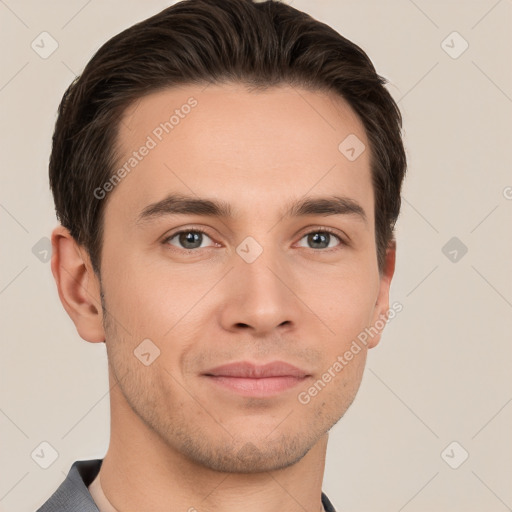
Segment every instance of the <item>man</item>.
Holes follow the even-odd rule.
[[[52,233],[52,270],[63,305],[84,341],[106,344],[109,366],[111,413],[110,445],[104,459],[74,462],[67,478],[39,511],[231,511],[268,512],[335,510],[322,489],[328,433],[351,405],[360,384],[368,348],[377,345],[389,311],[389,290],[395,264],[394,225],[400,210],[400,192],[406,165],[399,111],[365,52],[330,28],[284,3],[243,0],[185,0],[122,32],[104,44],[64,95],[57,120],[50,163],[50,180],[60,224]]]

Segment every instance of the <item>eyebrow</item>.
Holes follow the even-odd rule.
[[[201,198],[176,194],[171,194],[161,200],[145,207],[138,216],[136,223],[141,224],[167,216],[183,214],[190,215],[198,215],[223,218],[233,218],[236,213],[229,203],[214,199]],[[286,205],[282,217],[297,217],[317,215],[321,216],[340,215],[348,215],[367,223],[367,217],[363,208],[353,199],[342,196],[330,196],[326,197],[310,197],[303,199],[293,200]]]

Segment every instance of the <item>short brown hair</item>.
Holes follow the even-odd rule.
[[[103,234],[103,214],[107,200],[98,199],[93,191],[109,180],[115,171],[117,134],[122,114],[132,102],[151,92],[177,85],[238,82],[257,89],[286,84],[312,90],[334,91],[346,101],[362,120],[370,146],[372,180],[375,198],[375,232],[379,272],[384,270],[386,249],[394,237],[394,228],[401,206],[400,192],[406,169],[406,158],[401,136],[402,121],[399,109],[384,85],[387,81],[377,74],[372,62],[363,50],[327,25],[284,3],[273,0],[258,3],[251,0],[184,0],[114,36],[100,48],[66,91],[60,104],[54,133],[49,169],[49,177],[58,219],[70,232],[74,239],[88,251],[95,272],[99,275]]]

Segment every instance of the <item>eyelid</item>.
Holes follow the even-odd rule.
[[[299,237],[299,241],[310,233],[326,232],[336,237],[340,243],[339,246],[345,246],[349,245],[348,236],[344,235],[347,239],[340,235],[338,230],[325,226],[321,226],[310,226],[306,227]],[[210,238],[215,244],[218,244],[206,228],[192,225],[190,226],[181,227],[167,235],[165,235],[162,243],[169,246],[168,242],[176,236],[184,232],[199,232],[204,234]],[[179,251],[192,252],[197,252],[201,249],[207,249],[214,246],[192,249],[188,249],[176,247],[171,245],[174,248]],[[322,249],[303,248],[316,252],[328,252],[336,249],[337,247]]]
[[[299,240],[300,240],[309,234],[314,233],[322,232],[326,232],[336,237],[339,241],[341,246],[349,246],[349,238],[347,235],[343,236],[339,233],[339,230],[327,227],[328,226],[308,226],[305,230],[300,236]],[[319,250],[310,248],[309,249],[316,252],[326,252],[336,250],[336,246],[332,248],[324,249]]]
[[[181,227],[177,229],[177,230],[165,235],[162,241],[162,243],[166,245],[171,245],[167,243],[172,239],[178,235],[182,233],[193,232],[198,232],[202,233],[207,236],[216,244],[219,244],[215,240],[213,236],[204,228],[196,226],[184,226],[186,227]],[[197,249],[187,249],[174,246],[170,246],[178,250],[190,252],[193,251],[197,251],[200,249],[205,249],[209,247],[205,247]]]

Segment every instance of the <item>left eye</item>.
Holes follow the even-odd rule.
[[[301,238],[301,240],[305,238],[307,239],[307,243],[312,245],[311,249],[322,249],[335,247],[331,243],[333,239],[337,239],[340,245],[344,244],[340,237],[328,231],[316,230],[318,231],[313,231],[306,234]]]
[[[200,230],[185,230],[176,233],[165,240],[165,242],[183,249],[190,250],[202,248],[201,246],[205,238],[212,242],[211,238],[204,232]],[[336,240],[338,241],[338,245],[343,245],[343,240],[338,236],[328,231],[322,230],[315,230],[304,235],[300,240],[306,239],[311,249],[325,249],[335,247],[332,243]],[[172,242],[175,238],[177,240],[177,244]]]

